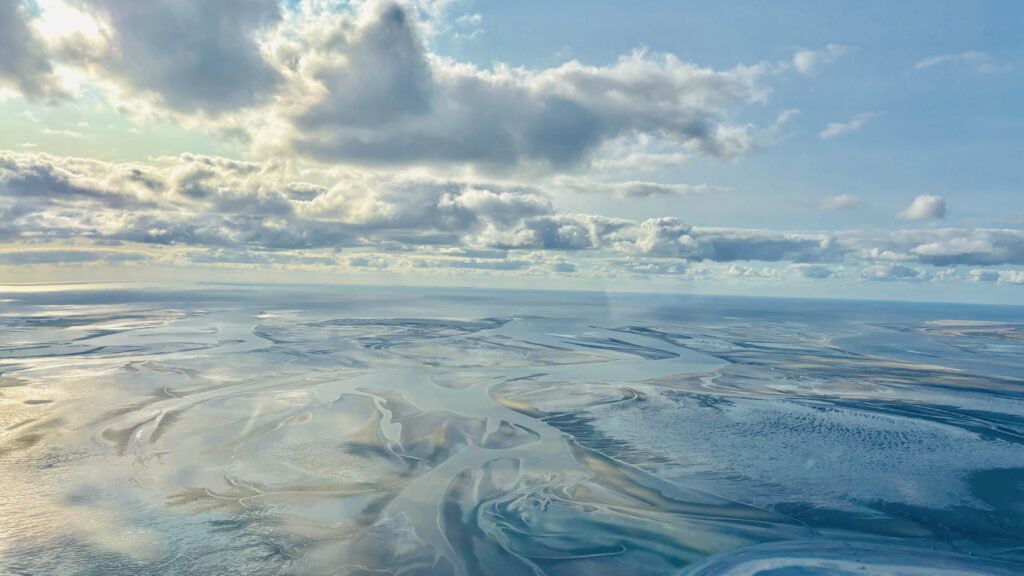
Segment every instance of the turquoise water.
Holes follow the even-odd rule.
[[[39,574],[1017,574],[1024,565],[1024,308],[923,304],[446,289],[208,285],[185,287],[72,286],[47,291],[0,290],[0,573]]]

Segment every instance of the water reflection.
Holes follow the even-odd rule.
[[[183,290],[106,288],[2,293],[0,349],[0,571],[61,574],[225,573],[458,574],[744,574],[801,567],[822,572],[891,570],[895,573],[1013,573],[1024,565],[1024,420],[1021,311],[1013,308],[871,305],[852,310],[844,303],[437,290],[293,289],[233,286]]]

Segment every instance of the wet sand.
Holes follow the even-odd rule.
[[[1024,320],[1021,309],[874,306],[851,311],[844,303],[448,290],[207,286],[188,289],[9,291],[0,305],[0,572],[26,574],[748,574],[802,566],[812,573],[1020,573],[1024,561],[1024,342],[1008,327]]]

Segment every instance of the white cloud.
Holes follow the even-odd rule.
[[[908,207],[899,214],[901,218],[909,220],[936,220],[945,218],[946,212],[946,207],[945,200],[941,197],[927,194],[923,194],[916,197]]]
[[[812,75],[821,67],[832,63],[842,56],[850,51],[850,47],[837,44],[828,44],[824,50],[801,50],[796,52],[792,59],[792,66],[801,74],[808,75]]]
[[[537,70],[498,65],[489,70],[439,57],[426,50],[416,21],[401,5],[380,3],[356,22],[338,20],[334,28],[303,36],[304,40],[277,51],[280,67],[290,66],[291,88],[297,95],[273,110],[273,138],[256,137],[318,160],[389,164],[424,164],[469,165],[489,170],[529,167],[562,170],[589,162],[603,146],[618,139],[646,135],[680,152],[730,158],[744,155],[754,148],[753,127],[729,121],[736,111],[767,98],[762,80],[771,70],[767,64],[716,70],[681,61],[673,56],[634,52],[607,66],[590,66],[574,61],[552,68]],[[319,19],[308,26],[325,26]]]
[[[638,171],[679,164],[697,156],[736,159],[775,141],[795,110],[784,110],[773,125],[759,127],[737,119],[745,109],[768,100],[768,78],[788,70],[808,75],[849,50],[839,44],[798,52],[791,62],[767,62],[717,69],[686,62],[673,55],[636,51],[602,66],[574,61],[547,68],[511,67],[497,62],[490,69],[440,56],[429,49],[429,41],[442,33],[467,38],[480,33],[481,15],[456,12],[456,2],[445,0],[368,0],[349,3],[321,0],[284,3],[274,0],[175,1],[154,4],[129,0],[36,0],[40,14],[29,19],[17,0],[2,0],[8,34],[0,34],[5,52],[18,56],[0,62],[0,81],[32,97],[61,95],[63,78],[76,93],[102,93],[117,109],[141,119],[168,120],[221,137],[229,135],[251,143],[256,157],[300,157],[331,163],[442,168],[449,173],[529,173],[564,172],[591,165],[600,170]],[[623,154],[623,143],[643,143]]]
[[[836,271],[830,267],[825,265],[793,264],[788,267],[796,271],[802,278],[818,280],[831,278],[836,276]]]
[[[155,99],[158,104],[180,112],[196,112],[221,113],[256,104],[270,97],[282,78],[281,73],[266,60],[256,36],[278,23],[282,19],[281,4],[276,0],[220,0],[211,3],[198,0],[177,0],[173,2],[139,2],[135,0],[77,0],[78,4],[100,23],[105,42],[99,43],[92,39],[80,36],[64,39],[64,51],[73,53],[73,58],[97,69],[124,89],[141,97]]]
[[[141,2],[126,0],[34,0],[29,11],[24,1],[0,0],[0,89],[43,101],[74,97],[82,80],[120,109],[148,112],[212,132],[249,137],[257,156],[276,160],[248,162],[190,154],[141,162],[109,162],[0,151],[0,265],[126,264],[153,258],[207,265],[459,270],[514,274],[638,274],[689,277],[777,278],[781,274],[816,280],[841,278],[921,280],[960,274],[967,280],[1024,283],[1024,271],[989,269],[993,266],[1024,266],[1024,231],[988,229],[789,231],[692,226],[680,218],[633,219],[560,211],[555,202],[564,194],[600,193],[624,199],[669,198],[727,193],[727,187],[667,180],[665,171],[700,157],[737,158],[777,141],[798,110],[785,110],[763,127],[746,122],[743,113],[768,100],[770,78],[781,73],[814,75],[850,50],[838,44],[794,54],[792,60],[716,69],[681,60],[673,55],[637,51],[600,66],[574,61],[547,68],[479,66],[439,56],[428,48],[440,33],[467,40],[482,31],[478,14],[451,15],[455,2],[436,0],[281,3],[277,0]],[[985,72],[999,67],[988,54],[972,52],[922,59],[917,69],[960,63]],[[943,219],[945,202],[924,194],[900,214],[911,221]],[[819,135],[825,140],[857,131],[879,114],[870,112],[825,127]],[[823,210],[850,210],[864,205],[856,196],[841,194],[821,200]],[[50,126],[44,134],[73,139],[80,133]]]
[[[453,34],[454,38],[461,40],[475,40],[485,32],[482,26],[483,18],[481,14],[477,13],[466,13],[454,19],[454,26],[457,30]]]
[[[1018,284],[1016,285],[1024,284],[1024,270],[1004,270],[999,272],[998,282],[1004,284]]]
[[[996,282],[999,278],[999,271],[995,270],[979,269],[973,269],[969,271],[969,277],[976,282]]]
[[[407,3],[372,0],[340,8],[335,2],[304,2],[289,7],[276,0],[224,0],[213,4],[192,0],[151,4],[132,0],[44,0],[32,27],[18,1],[3,0],[0,81],[34,98],[59,94],[58,68],[73,70],[119,108],[141,117],[169,119],[218,134],[244,135],[262,155],[296,154],[323,161],[366,164],[462,166],[493,171],[512,169],[565,170],[594,161],[610,142],[647,137],[663,159],[702,155],[726,158],[742,157],[756,147],[757,128],[733,119],[744,107],[767,100],[766,78],[779,70],[777,65],[763,63],[718,70],[682,61],[670,54],[630,53],[609,65],[593,66],[573,61],[548,69],[513,68],[499,63],[488,69],[433,54],[423,40],[439,33],[477,34],[482,18],[477,14],[449,15],[451,2],[425,0]]]
[[[1024,231],[1013,229],[975,229],[946,228],[941,229],[847,232],[840,234],[840,243],[857,251],[857,260],[868,260],[902,262],[919,262],[935,266],[991,266],[1005,264],[1024,265]]]
[[[981,269],[971,269],[968,274],[968,278],[975,282],[990,282],[1002,284],[1019,285],[1024,283],[1024,270],[1003,270]]]
[[[555,190],[584,194],[590,193],[605,194],[614,194],[622,198],[677,197],[684,197],[702,194],[713,194],[729,192],[730,188],[705,184],[666,183],[638,180],[630,180],[613,182],[589,180],[564,176],[550,180],[550,186]]]
[[[849,121],[844,123],[829,123],[820,133],[821,139],[831,139],[840,136],[859,131],[867,122],[879,116],[879,113],[870,112],[859,114]]]
[[[1007,69],[1010,65],[997,63],[990,54],[978,51],[964,51],[966,52],[942,54],[922,59],[915,64],[914,68],[920,71],[939,66],[956,65],[965,66],[979,73],[989,73]]]
[[[863,276],[867,279],[881,281],[918,281],[927,279],[928,275],[926,271],[916,267],[902,264],[882,264],[867,267],[863,272]]]
[[[0,0],[0,62],[0,88],[13,87],[29,98],[36,99],[62,98],[67,95],[51,61],[51,55],[45,40],[30,23],[31,18],[28,8],[16,0]]]
[[[548,190],[482,181],[464,182],[337,168],[310,169],[279,162],[247,162],[197,155],[161,158],[148,163],[106,162],[29,153],[0,152],[0,248],[17,251],[31,245],[42,251],[75,239],[87,250],[122,243],[149,258],[212,265],[292,267],[357,266],[394,270],[409,266],[509,274],[548,273],[554,268],[575,274],[652,274],[692,276],[705,273],[738,278],[777,278],[779,273],[753,265],[783,268],[804,279],[941,280],[950,275],[928,270],[951,269],[964,280],[990,278],[958,269],[1024,265],[1024,230],[936,228],[909,230],[784,231],[692,226],[678,218],[652,218],[640,221],[599,215],[559,212]],[[71,255],[80,262],[131,263],[141,260],[105,255]],[[7,257],[3,265],[44,264],[49,255]],[[1020,276],[1010,271],[995,278],[1002,283],[1014,283]],[[341,262],[336,251],[356,251]],[[401,255],[416,255],[418,265]]]
[[[62,129],[47,129],[42,130],[45,135],[61,137],[68,138],[78,139],[83,137],[83,133],[72,130]]]
[[[80,236],[94,239],[205,246],[232,246],[283,250],[397,243],[402,244],[458,245],[463,238],[488,228],[509,229],[525,220],[554,212],[548,199],[530,190],[488,188],[465,183],[430,180],[407,180],[371,174],[307,170],[300,173],[289,166],[273,162],[256,163],[193,155],[161,159],[157,164],[111,163],[4,151],[0,156],[0,209],[8,226],[6,234],[22,238],[62,238]]]
[[[824,199],[821,203],[823,209],[837,211],[844,211],[862,208],[865,204],[858,198],[848,194],[841,194]]]

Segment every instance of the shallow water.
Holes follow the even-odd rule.
[[[1024,566],[1024,308],[442,289],[206,285],[180,289],[122,286],[0,291],[0,574],[733,574],[773,573],[1017,574]]]

